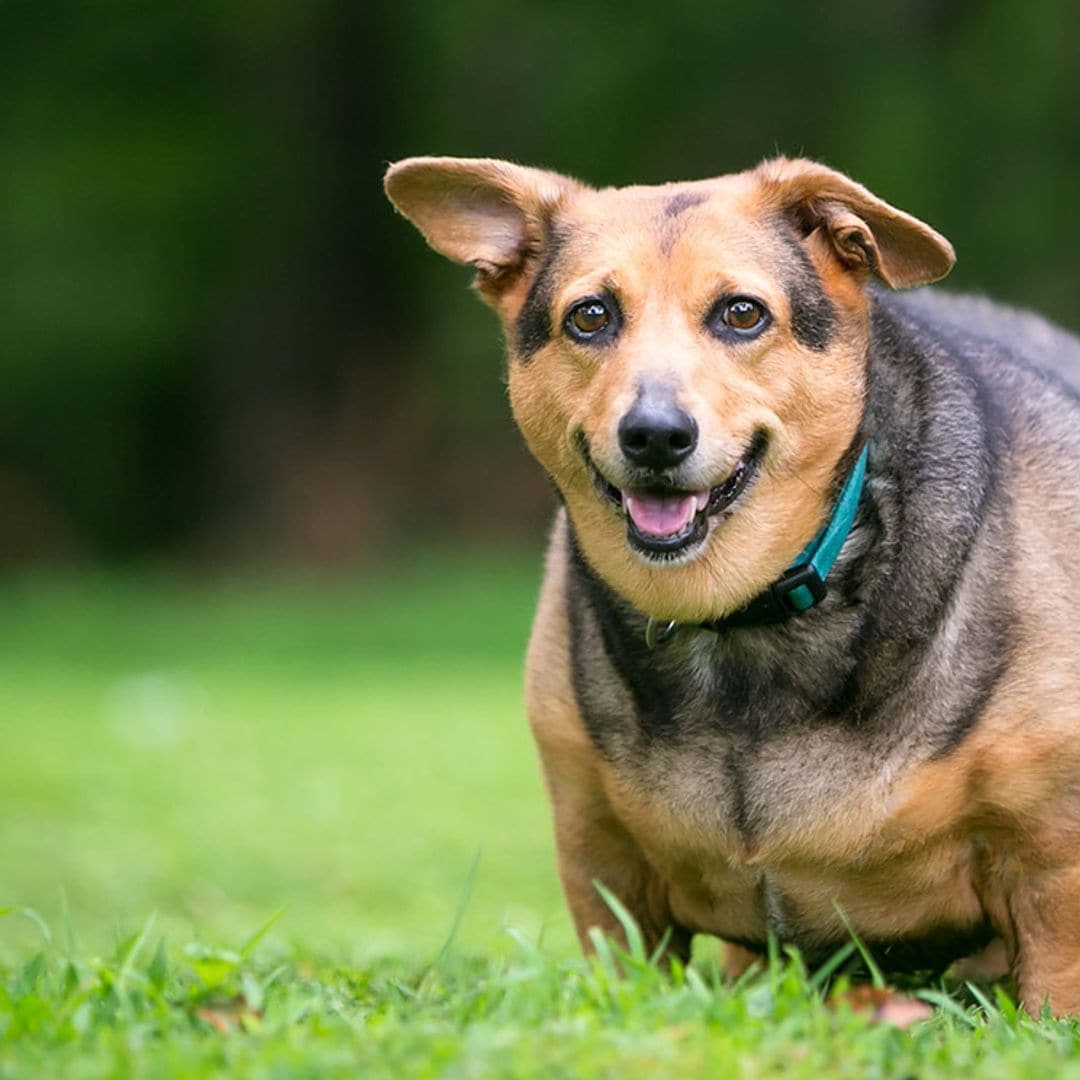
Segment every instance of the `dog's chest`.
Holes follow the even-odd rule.
[[[973,889],[970,846],[952,838],[953,790],[941,789],[941,805],[934,805],[935,787],[922,784],[929,753],[911,741],[892,736],[888,724],[852,726],[811,708],[800,687],[719,681],[733,669],[691,645],[652,667],[640,685],[601,665],[590,687],[578,688],[584,709],[592,709],[593,731],[608,761],[609,796],[613,807],[668,887],[673,911],[682,924],[730,938],[760,941],[771,931],[813,953],[845,940],[844,917],[870,939],[926,936],[943,930],[951,940],[982,924],[981,908]],[[918,814],[913,816],[907,792],[919,786]],[[929,819],[941,835],[928,836],[924,828]]]
[[[762,943],[770,932],[801,947],[809,958],[822,958],[845,941],[849,925],[873,944],[902,942],[918,956],[915,966],[935,966],[941,952],[951,950],[945,962],[978,947],[984,915],[974,887],[975,871],[971,846],[947,828],[952,814],[947,792],[938,809],[921,800],[918,819],[933,819],[943,827],[932,835],[920,830],[904,794],[922,775],[918,765],[893,772],[888,762],[880,769],[843,760],[844,740],[819,736],[801,741],[793,736],[755,750],[730,739],[703,739],[695,746],[646,756],[641,762],[616,768],[608,794],[615,809],[665,886],[674,919],[682,925],[733,940]]]
[[[674,849],[713,850],[734,864],[755,860],[811,859],[818,862],[864,859],[869,849],[880,844],[894,822],[893,787],[897,775],[906,772],[903,750],[880,741],[873,750],[858,746],[852,733],[828,727],[791,731],[766,738],[695,725],[677,741],[639,746],[636,752],[611,762],[627,813],[649,817],[649,831],[664,836]]]
[[[830,712],[828,704],[843,695],[844,666],[807,652],[796,675],[779,654],[755,655],[720,648],[713,634],[691,631],[669,646],[654,650],[624,639],[621,650],[585,631],[576,642],[575,691],[588,732],[626,790],[639,792],[643,802],[657,801],[677,810],[669,827],[707,835],[732,853],[779,845],[789,832],[797,839],[812,828],[821,844],[829,832],[837,834],[826,848],[849,847],[852,824],[879,819],[894,775],[907,764],[912,751],[881,725],[856,723]],[[827,669],[842,672],[827,679],[816,674]]]
[[[738,940],[763,941],[770,931],[813,952],[844,941],[846,916],[867,939],[913,939],[942,933],[953,943],[984,922],[980,903],[974,892],[971,849],[954,827],[962,810],[951,801],[964,784],[958,774],[951,784],[923,783],[934,769],[935,747],[919,729],[936,704],[916,693],[888,696],[874,712],[846,707],[852,685],[866,675],[836,642],[806,626],[787,634],[724,640],[702,631],[685,631],[666,646],[650,651],[631,625],[579,607],[572,640],[574,688],[582,719],[605,764],[608,801],[666,887],[674,917],[683,925]]]

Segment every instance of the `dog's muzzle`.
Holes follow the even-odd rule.
[[[730,510],[756,477],[767,445],[765,432],[757,431],[731,471],[721,482],[707,489],[682,490],[658,478],[656,483],[620,488],[606,479],[590,456],[586,439],[581,439],[582,451],[598,494],[622,515],[626,522],[628,544],[637,552],[655,561],[669,561],[691,553],[704,542],[708,534],[711,520]]]

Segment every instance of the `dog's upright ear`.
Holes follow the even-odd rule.
[[[584,187],[576,181],[558,174],[498,160],[443,157],[413,157],[391,165],[384,178],[385,190],[393,205],[417,226],[431,247],[451,260],[476,268],[478,289],[492,301],[540,254],[547,240],[552,214],[565,199]]]
[[[841,173],[809,160],[779,158],[763,162],[756,171],[767,204],[789,216],[805,236],[824,235],[842,264],[858,272],[873,273],[891,288],[907,288],[942,279],[955,264],[955,252],[949,241],[920,220],[889,205],[862,186]]]

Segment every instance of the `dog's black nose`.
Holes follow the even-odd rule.
[[[636,465],[656,470],[673,467],[692,453],[697,444],[698,430],[695,420],[669,398],[657,400],[655,396],[642,394],[620,421],[618,431],[620,446],[627,458]]]

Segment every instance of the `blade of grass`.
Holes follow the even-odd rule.
[[[829,958],[808,980],[808,986],[811,990],[815,990],[822,986],[831,978],[832,974],[850,958],[856,951],[856,946],[854,942],[848,942]]]
[[[834,901],[834,907],[867,967],[870,973],[872,982],[876,989],[886,989],[886,981],[880,969],[867,948],[859,937],[839,903]]]
[[[168,969],[164,937],[159,941],[147,972],[147,976],[151,985],[160,993],[165,989],[168,973]]]
[[[997,1008],[989,999],[981,989],[970,981],[965,981],[965,985],[968,991],[975,999],[984,1010],[988,1018],[1000,1019],[1000,1012]]]
[[[70,908],[66,891],[63,887],[60,887],[60,896],[61,926],[63,931],[67,956],[71,958],[75,954],[77,945]]]
[[[21,908],[21,914],[34,924],[41,934],[47,946],[52,947],[52,934],[47,924],[44,919],[35,909],[28,907]]]
[[[16,982],[15,989],[15,998],[31,995],[45,971],[46,965],[46,958],[44,952],[37,952],[23,968]]]
[[[271,928],[277,923],[288,908],[282,906],[269,916],[255,932],[246,939],[239,951],[240,958],[245,960],[249,958],[254,949]]]
[[[467,908],[472,896],[482,853],[482,849],[478,849],[470,865],[455,914],[448,933],[438,954],[428,970],[428,974],[440,968],[450,953],[456,940]]]
[[[594,951],[594,964],[606,977],[609,982],[619,978],[619,969],[611,945],[610,939],[597,927],[591,927],[588,932],[589,941]]]
[[[670,943],[672,935],[672,929],[669,925],[665,930],[659,941],[648,958],[648,964],[653,967],[657,967],[661,958],[663,957]]]
[[[541,951],[537,943],[533,942],[524,931],[517,927],[510,926],[506,928],[505,932],[515,943],[523,956],[534,963],[541,958]]]
[[[117,991],[122,990],[133,969],[135,960],[145,944],[152,930],[157,918],[157,912],[152,912],[141,930],[134,940],[124,956],[117,974],[115,984]]]
[[[700,974],[692,967],[685,969],[685,982],[695,996],[704,1001],[712,1000],[713,993]]]
[[[915,996],[940,1009],[973,1030],[979,1026],[979,1019],[963,1008],[949,994],[931,990],[916,991]]]
[[[628,910],[617,897],[598,880],[594,879],[592,884],[618,921],[625,935],[629,954],[632,958],[646,964],[648,959],[643,935],[637,922]]]

